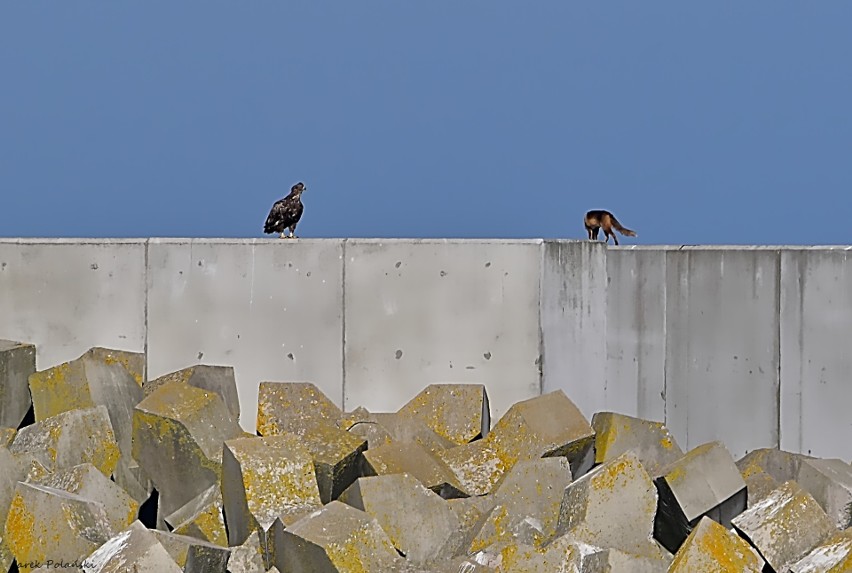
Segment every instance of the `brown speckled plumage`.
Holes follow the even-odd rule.
[[[289,229],[290,233],[289,238],[296,238],[295,231],[303,212],[303,205],[300,199],[301,194],[306,188],[302,181],[292,186],[290,194],[274,203],[271,209],[264,225],[264,233],[268,234],[277,233],[281,233],[281,238],[285,238],[284,231]]]

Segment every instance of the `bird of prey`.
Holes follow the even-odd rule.
[[[296,227],[303,213],[303,205],[300,199],[301,194],[306,188],[303,182],[299,182],[292,186],[290,194],[274,203],[269,213],[264,225],[264,233],[269,234],[280,233],[280,238],[285,238],[285,234],[285,230],[289,229],[290,233],[286,238],[297,238],[295,234]]]

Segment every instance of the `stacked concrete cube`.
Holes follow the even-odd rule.
[[[36,349],[34,345],[7,340],[0,339],[0,427],[17,428],[23,421],[31,405],[31,398],[27,384],[28,377],[36,371]]]
[[[776,571],[842,571],[852,568],[852,468],[840,459],[818,459],[776,449],[756,450],[735,463],[721,442],[709,442],[684,453],[664,424],[613,412],[598,412],[589,421],[561,390],[516,403],[491,427],[488,395],[483,384],[436,384],[428,386],[395,412],[343,411],[310,381],[261,382],[258,395],[256,436],[241,430],[234,370],[226,366],[197,365],[146,381],[143,354],[94,347],[75,360],[36,372],[31,345],[0,343],[0,384],[32,393],[33,423],[15,422],[28,401],[6,400],[0,407],[15,413],[0,430],[0,573],[17,563],[19,570],[47,570],[60,560],[68,571],[171,571],[225,573],[382,571],[392,573],[603,572]]]

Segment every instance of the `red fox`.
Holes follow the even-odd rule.
[[[590,240],[597,240],[599,235],[599,231],[602,227],[605,235],[605,243],[608,242],[609,237],[612,236],[615,245],[619,244],[617,238],[613,229],[619,231],[622,235],[634,237],[638,235],[633,231],[622,226],[613,214],[605,210],[592,210],[585,213],[584,223]]]

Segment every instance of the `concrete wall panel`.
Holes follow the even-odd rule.
[[[852,330],[852,259],[848,247],[786,250],[781,254],[781,378],[783,391],[781,398],[781,448],[822,457],[852,458],[852,409],[852,353],[850,349]]]
[[[540,312],[543,355],[542,376],[542,392],[547,393],[561,388],[589,420],[595,412],[607,409],[606,333],[607,329],[606,290],[607,286],[606,249],[602,242],[578,241],[547,241],[544,245],[541,270],[542,275]]]
[[[42,370],[76,358],[94,345],[135,352],[143,352],[145,335],[145,240],[75,239],[2,239],[0,243],[0,338],[32,343],[37,346],[36,365]]]
[[[780,254],[774,249],[685,248],[666,252],[667,282],[666,323],[667,341],[666,368],[666,401],[667,423],[682,447],[690,449],[705,442],[718,439],[724,441],[736,459],[756,448],[777,446],[779,442],[779,278]]]
[[[312,381],[338,405],[342,405],[342,240],[162,240],[152,239],[149,246],[148,347],[149,379],[195,364],[229,365],[234,367],[242,413],[241,425],[248,431],[255,431],[258,384],[262,381]]]
[[[607,271],[608,275],[607,294],[607,408],[620,413],[661,422],[665,421],[666,290],[666,252],[678,247],[626,247],[610,248],[607,252]]]
[[[395,411],[431,382],[485,383],[490,398],[492,419],[497,419],[513,402],[540,394],[538,317],[540,241],[410,240],[364,240],[347,240],[345,247],[345,401],[347,410],[362,405],[373,411]]]

